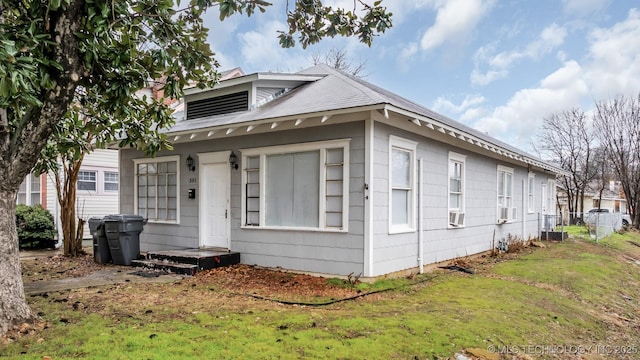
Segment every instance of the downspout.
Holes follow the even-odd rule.
[[[418,214],[419,218],[418,225],[418,253],[419,273],[422,274],[424,273],[423,246],[423,226],[424,228],[423,219],[423,215],[424,211],[423,206],[423,158],[419,158],[419,173],[418,180],[419,178],[418,195]]]
[[[527,240],[526,223],[526,219],[528,212],[528,203],[527,205],[528,197],[528,177],[527,175],[527,179],[523,179],[522,182],[522,240],[525,241]]]
[[[374,208],[371,195],[373,194],[373,172],[374,150],[374,124],[373,113],[369,118],[365,120],[365,180],[363,192],[364,192],[364,260],[364,277],[372,277],[374,273],[373,254],[373,232],[373,216]]]

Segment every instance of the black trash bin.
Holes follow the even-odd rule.
[[[88,223],[93,240],[93,253],[95,262],[101,264],[106,264],[112,261],[111,255],[108,242],[106,235],[102,218],[96,217],[92,217],[88,219]]]
[[[118,214],[116,215],[108,215],[103,218],[105,232],[108,242],[113,264],[120,265],[131,265],[132,260],[138,259],[140,252],[140,246],[139,235],[142,231],[146,221],[142,216],[129,214]]]

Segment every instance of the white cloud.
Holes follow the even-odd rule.
[[[591,43],[589,50],[586,79],[590,84],[593,96],[597,99],[614,96],[618,94],[637,94],[640,89],[640,43],[640,11],[636,9],[631,9],[626,20],[618,23],[607,29],[596,29],[590,34],[589,39]]]
[[[410,42],[412,43],[407,44],[401,51],[399,56],[400,64],[403,64],[414,56],[418,51],[418,44],[414,42]]]
[[[488,109],[485,107],[477,107],[473,108],[470,108],[465,111],[460,115],[459,120],[465,123],[469,123],[470,122],[474,119],[478,119],[482,117],[487,113]]]
[[[477,69],[473,69],[470,78],[471,82],[475,85],[486,85],[494,81],[499,79],[504,78],[508,75],[508,70],[488,70],[487,72],[483,73]]]
[[[394,26],[397,26],[404,22],[407,18],[410,15],[415,11],[427,7],[434,7],[436,3],[441,2],[441,0],[413,0],[409,2],[408,1],[388,0],[383,0],[381,6],[386,7],[388,11],[393,12],[392,21]],[[351,12],[356,4],[356,14],[361,15],[363,14],[362,9],[363,7],[359,3],[352,0],[330,0],[323,2],[326,6],[339,7]],[[368,1],[369,4],[372,4],[372,1]]]
[[[432,107],[435,111],[456,113],[461,113],[471,107],[474,107],[481,104],[485,102],[486,99],[482,96],[477,94],[475,95],[467,95],[461,103],[457,105],[449,100],[442,97],[438,97],[435,101]]]
[[[492,136],[497,137],[520,148],[527,148],[530,144],[532,136],[541,123],[542,119],[552,113],[558,112],[572,107],[579,106],[584,98],[589,96],[589,87],[583,79],[585,70],[575,61],[568,61],[560,68],[545,78],[541,80],[539,87],[519,90],[509,100],[506,105],[495,108],[492,113],[472,123],[475,128]]]
[[[435,23],[429,28],[425,32],[421,40],[421,49],[427,51],[438,47],[446,41],[459,40],[467,36],[490,9],[493,5],[494,1],[471,0],[447,0],[449,1],[436,3],[437,13]]]
[[[392,21],[395,27],[404,22],[413,14],[417,11],[426,8],[432,8],[438,3],[442,0],[416,0],[408,1],[388,0],[384,0],[381,5],[387,7],[387,9],[393,13]],[[354,2],[351,0],[343,0],[352,3]]]
[[[536,60],[551,52],[564,43],[567,33],[565,28],[554,23],[542,30],[538,38],[528,44],[522,50],[505,51],[492,56],[491,54],[495,49],[496,45],[493,43],[479,48],[474,56],[475,67],[470,76],[471,83],[475,85],[486,85],[498,79],[506,77],[509,72],[509,68],[516,62],[522,59],[529,59]],[[489,67],[485,70],[480,70],[485,64]]]
[[[595,13],[600,11],[606,8],[611,2],[611,0],[563,0],[563,9],[566,14],[572,15],[577,17],[581,17]]]
[[[628,17],[610,27],[592,30],[587,37],[589,44],[588,54],[581,60],[582,64],[575,60],[568,60],[558,69],[541,80],[537,87],[519,90],[502,106],[497,107],[480,116],[487,109],[480,107],[469,107],[462,117],[479,130],[501,139],[506,142],[525,149],[530,146],[533,135],[539,127],[544,117],[574,107],[582,107],[587,113],[592,110],[595,101],[609,98],[616,95],[637,96],[640,89],[640,13],[638,9],[633,9],[628,12]],[[566,53],[558,52],[557,58],[567,57]]]
[[[280,47],[277,36],[277,31],[286,28],[286,24],[279,21],[272,20],[259,25],[256,30],[238,34],[239,44],[244,65],[257,68],[261,71],[296,71],[309,65],[308,54],[303,53],[300,46],[289,49],[284,49]]]

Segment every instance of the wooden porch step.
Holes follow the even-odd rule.
[[[132,260],[132,266],[155,270],[159,270],[177,274],[190,275],[194,275],[198,270],[196,265],[192,264],[185,264],[167,261],[163,260],[158,260],[148,259],[146,260]]]
[[[240,253],[235,252],[200,249],[184,249],[180,250],[172,250],[148,252],[145,260],[137,260],[131,265],[164,270],[176,273],[192,275],[201,270],[205,270],[219,267],[228,266],[240,263]]]

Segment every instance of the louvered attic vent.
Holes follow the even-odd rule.
[[[248,91],[199,100],[187,103],[187,120],[235,112],[248,110]]]

